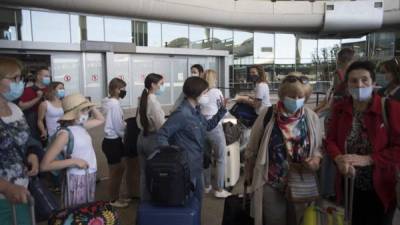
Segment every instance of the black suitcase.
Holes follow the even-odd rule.
[[[252,225],[254,224],[254,220],[250,215],[250,206],[251,202],[249,194],[247,194],[247,185],[245,185],[243,194],[233,195],[230,196],[225,199],[223,216],[222,225]]]
[[[165,206],[181,206],[185,205],[192,195],[194,188],[190,178],[190,171],[186,152],[174,146],[167,146],[159,149],[157,153],[150,159],[146,163],[146,182],[147,188],[151,196],[151,201],[155,204]]]
[[[35,213],[36,221],[39,221],[38,222],[47,220],[52,214],[54,212],[60,209],[60,204],[57,200],[53,193],[49,191],[47,187],[43,184],[39,177],[34,177],[30,179],[29,186],[29,191],[31,194],[35,202]]]

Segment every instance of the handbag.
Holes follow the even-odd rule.
[[[228,111],[245,126],[251,128],[258,116],[254,108],[250,105],[243,103],[237,103]]]
[[[297,163],[289,163],[288,181],[287,192],[287,199],[292,202],[300,203],[311,202],[316,200],[320,197],[317,179],[315,172],[307,169],[301,164]]]

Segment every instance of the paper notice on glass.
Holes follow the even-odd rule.
[[[177,76],[177,80],[179,81],[183,81],[184,79],[184,74],[182,73],[178,73]]]

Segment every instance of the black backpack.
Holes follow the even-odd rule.
[[[159,149],[159,151],[150,159],[146,161],[146,185],[151,197],[152,203],[165,206],[181,206],[185,205],[192,195],[194,188],[190,178],[190,172],[187,152],[180,149],[180,148],[173,146],[167,146]]]

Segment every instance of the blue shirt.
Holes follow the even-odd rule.
[[[208,121],[201,113],[199,107],[194,108],[186,98],[177,109],[171,114],[169,118],[159,130],[157,133],[158,146],[175,145],[186,151],[189,161],[191,177],[193,178],[201,175],[203,167],[203,152],[205,144],[206,132],[215,128],[223,117],[227,111],[225,108],[220,108],[216,115],[215,115]]]

